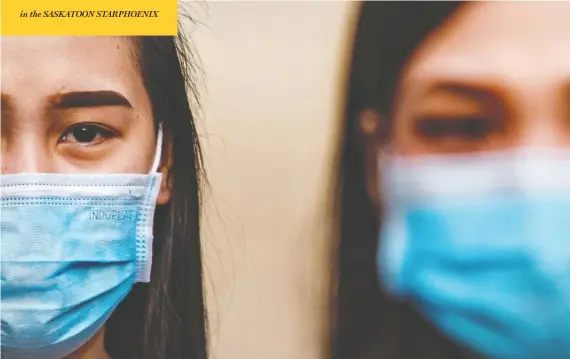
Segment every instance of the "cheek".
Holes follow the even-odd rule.
[[[126,142],[121,150],[114,154],[113,153],[114,160],[112,164],[114,172],[121,173],[137,173],[144,174],[150,172],[154,160],[155,152],[155,140],[150,138],[143,141],[130,141]]]
[[[113,146],[109,153],[106,154],[106,159],[103,164],[107,173],[121,173],[146,174],[150,172],[154,161],[157,142],[152,119],[148,118],[137,118],[138,121],[125,131],[122,137],[116,140],[117,144]]]
[[[157,150],[157,141],[155,129],[154,119],[147,110],[149,106],[144,106],[144,109],[138,111],[135,121],[131,125],[124,133],[120,140],[122,143],[112,155],[113,160],[113,166],[117,173],[134,173],[145,174],[150,172],[154,161]]]

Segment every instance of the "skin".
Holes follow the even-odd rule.
[[[2,174],[11,174],[31,172],[52,173],[149,173],[156,150],[156,138],[150,102],[141,77],[136,69],[132,46],[126,40],[114,37],[2,37],[2,68],[1,169]],[[103,329],[68,359],[94,359],[109,358],[103,349]],[[162,206],[170,200],[171,193],[168,176],[169,151],[165,151],[160,170],[164,176],[157,204]],[[98,92],[87,97],[84,92]]]
[[[570,146],[570,32],[570,2],[533,2],[525,3],[495,2],[475,2],[461,8],[441,27],[430,35],[413,55],[403,72],[398,85],[392,114],[394,123],[390,141],[390,149],[401,156],[441,155],[499,150],[517,147],[537,147],[566,148]],[[370,197],[378,204],[378,151],[383,148],[378,139],[378,130],[384,118],[372,110],[364,110],[360,119],[360,127],[365,148],[367,185]]]

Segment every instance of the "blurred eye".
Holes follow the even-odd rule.
[[[498,121],[492,118],[476,117],[464,117],[462,118],[424,118],[416,122],[415,131],[417,135],[428,140],[450,140],[473,141],[478,141],[483,140],[496,133],[500,128]]]
[[[77,143],[83,145],[94,145],[102,142],[115,136],[113,132],[106,128],[100,125],[84,123],[80,123],[69,128],[66,131],[60,138],[58,142]]]

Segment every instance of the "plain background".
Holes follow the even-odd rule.
[[[203,146],[212,189],[207,196],[204,222],[205,270],[212,337],[212,359],[318,359],[323,357],[327,323],[330,255],[334,247],[329,234],[327,195],[330,184],[339,118],[343,100],[344,67],[351,36],[355,4],[346,2],[241,2],[233,1],[191,5],[199,24],[193,27],[191,35],[201,59],[203,73],[200,86],[202,109],[199,115]]]

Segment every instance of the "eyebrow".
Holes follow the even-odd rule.
[[[500,87],[493,83],[449,81],[439,81],[429,87],[425,93],[427,95],[436,95],[440,93],[448,94],[470,98],[483,101],[491,101],[499,99],[504,99],[506,94],[504,92]]]
[[[62,110],[68,109],[97,107],[120,106],[122,107],[133,108],[132,104],[128,101],[126,97],[119,93],[114,91],[79,91],[77,92],[70,92],[57,94],[50,97],[49,101],[54,108]]]

